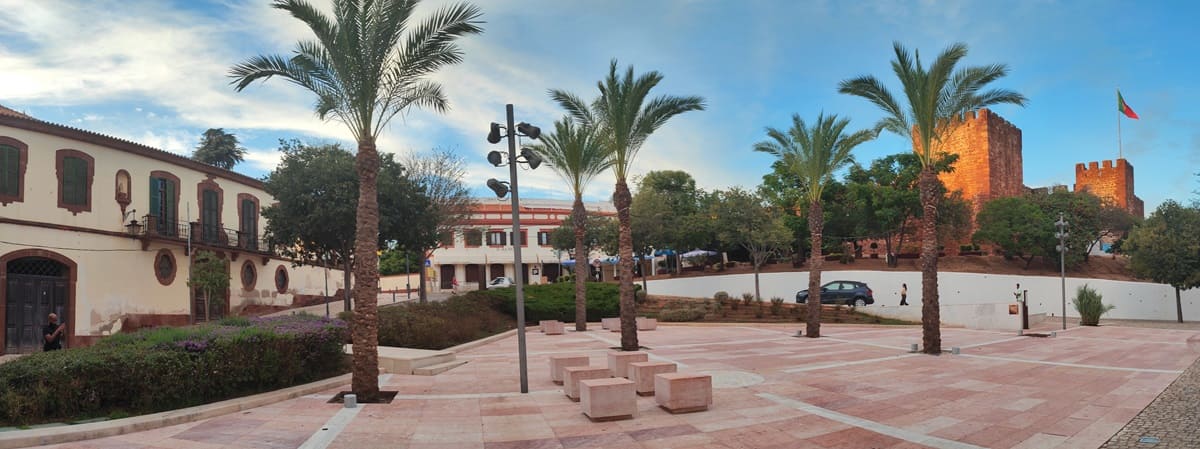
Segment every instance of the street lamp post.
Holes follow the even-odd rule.
[[[487,186],[495,192],[498,198],[502,198],[511,192],[511,211],[513,222],[511,243],[514,251],[514,283],[516,298],[518,345],[519,356],[520,384],[521,393],[528,393],[527,357],[525,333],[525,320],[523,290],[523,274],[521,258],[520,226],[517,167],[517,163],[526,163],[534,170],[541,164],[541,158],[528,148],[522,148],[519,159],[516,148],[518,134],[535,139],[540,136],[540,128],[524,122],[514,125],[514,110],[512,104],[506,104],[506,126],[492,122],[487,139],[489,143],[496,144],[501,141],[500,129],[505,128],[508,147],[507,160],[509,166],[510,182],[503,182],[492,178],[487,181]],[[491,151],[487,158],[489,162],[498,167],[504,164],[504,155],[499,151]]]
[[[1066,244],[1066,239],[1069,234],[1066,229],[1069,223],[1064,219],[1064,215],[1061,211],[1059,219],[1055,224],[1057,230],[1055,237],[1059,239],[1059,244],[1055,247],[1060,254],[1060,271],[1062,294],[1062,326],[1063,330],[1067,330],[1066,309],[1065,267],[1065,255],[1068,248]]]

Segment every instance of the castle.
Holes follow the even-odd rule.
[[[965,199],[971,201],[975,212],[979,211],[985,203],[996,198],[1017,196],[1033,189],[1023,184],[1022,131],[987,108],[965,115],[955,127],[943,137],[936,149],[960,156],[953,172],[940,174],[939,178],[950,191],[961,190]],[[1126,159],[1118,159],[1114,162],[1110,160],[1076,164],[1074,191],[1089,191],[1107,202],[1122,208],[1139,217],[1144,215],[1144,202],[1134,194],[1134,168]]]

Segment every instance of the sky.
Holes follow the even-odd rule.
[[[1194,26],[1200,5],[1182,1],[1139,2],[1024,0],[994,2],[910,0],[853,1],[577,0],[475,0],[484,12],[484,33],[461,39],[465,61],[435,74],[451,101],[448,113],[412,110],[396,117],[380,138],[379,149],[402,156],[443,148],[461,154],[468,163],[467,182],[478,197],[493,196],[484,184],[488,178],[507,179],[507,169],[486,164],[486,152],[503,147],[486,143],[489,122],[503,122],[505,103],[515,104],[516,118],[550,130],[563,113],[548,97],[547,89],[564,89],[591,100],[612,59],[641,73],[656,69],[665,76],[653,94],[704,96],[707,110],[678,115],[648,139],[633,164],[632,176],[658,170],[687,170],[702,189],[755,188],[770,169],[772,156],[751,151],[754,144],[766,138],[765,127],[788,128],[795,113],[810,122],[823,112],[851,118],[851,130],[871,127],[883,114],[865,100],[837,93],[839,80],[873,74],[897,93],[899,86],[890,68],[894,40],[922,52],[927,62],[948,45],[960,41],[970,47],[966,65],[1007,63],[1011,74],[991,85],[1018,91],[1030,99],[1025,108],[1003,104],[992,109],[1023,131],[1024,184],[1033,187],[1074,183],[1074,164],[1118,157],[1116,88],[1142,119],[1120,119],[1124,156],[1135,168],[1135,190],[1150,212],[1167,198],[1185,202],[1196,198],[1200,148],[1200,33]],[[295,138],[314,143],[336,142],[355,147],[343,123],[320,121],[313,112],[314,95],[278,78],[235,92],[228,77],[229,67],[259,54],[290,55],[297,41],[312,34],[303,24],[262,0],[130,0],[54,1],[0,0],[0,104],[46,121],[78,127],[188,156],[207,128],[223,128],[237,136],[249,152],[236,171],[258,178],[279,163],[278,140]],[[551,170],[543,168],[519,172],[522,198],[570,199],[571,193]],[[886,133],[854,150],[860,163],[912,149],[902,137]],[[585,200],[610,199],[615,178],[606,172],[587,187]],[[453,2],[428,0],[419,5],[418,18]],[[314,2],[328,12],[327,0]]]

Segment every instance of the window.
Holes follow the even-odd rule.
[[[487,235],[487,241],[489,246],[503,246],[507,244],[507,234],[503,231],[489,231]]]
[[[146,224],[150,231],[164,236],[178,237],[178,227],[179,178],[167,172],[153,171],[150,178],[149,193],[149,216]]]
[[[258,199],[250,194],[238,194],[238,198],[239,210],[238,208],[239,220],[238,247],[248,249],[253,251],[258,249],[258,220],[259,212]]]
[[[167,286],[172,284],[176,273],[176,264],[175,259],[171,251],[165,248],[159,250],[155,257],[154,268],[155,277],[161,285]]]
[[[444,231],[439,237],[439,242],[442,248],[450,248],[454,247],[454,231]]]
[[[528,234],[527,230],[521,230],[519,236],[520,244],[523,248],[524,247],[528,246],[528,242],[527,235]],[[514,245],[515,243],[516,237],[515,239],[514,237]]]
[[[219,200],[218,193],[213,190],[202,190],[201,213],[202,241],[212,243],[218,241],[219,225]]]
[[[538,245],[543,246],[551,246],[550,239],[550,232],[546,231],[540,231],[537,233]]]
[[[483,238],[483,234],[481,230],[475,229],[469,229],[464,231],[464,242],[465,246],[470,247],[478,247],[482,245]]]
[[[23,202],[23,180],[27,158],[27,146],[23,143],[14,139],[0,136],[0,205],[6,205],[11,202]]]
[[[288,286],[289,280],[287,269],[283,265],[279,265],[276,269],[274,279],[276,288],[279,293],[287,293]]]
[[[56,164],[58,180],[58,206],[75,214],[91,211],[92,180],[94,172],[94,160],[91,156],[76,150],[64,149],[56,151]]]
[[[257,270],[252,260],[246,260],[243,264],[241,271],[241,281],[244,290],[251,291],[255,289],[257,280]]]

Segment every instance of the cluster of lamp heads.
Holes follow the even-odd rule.
[[[522,147],[518,156],[513,160],[505,161],[506,157],[505,153],[501,151],[492,151],[487,154],[487,161],[494,166],[498,167],[513,163],[525,163],[532,169],[538,168],[543,160],[532,148]],[[515,126],[517,135],[528,137],[532,139],[538,139],[541,134],[540,128],[525,122],[521,122]],[[511,132],[502,135],[500,130],[506,127],[492,121],[490,131],[487,137],[487,141],[492,144],[499,144],[504,137],[516,138]],[[485,184],[500,198],[504,198],[510,191],[510,183],[492,178]]]

